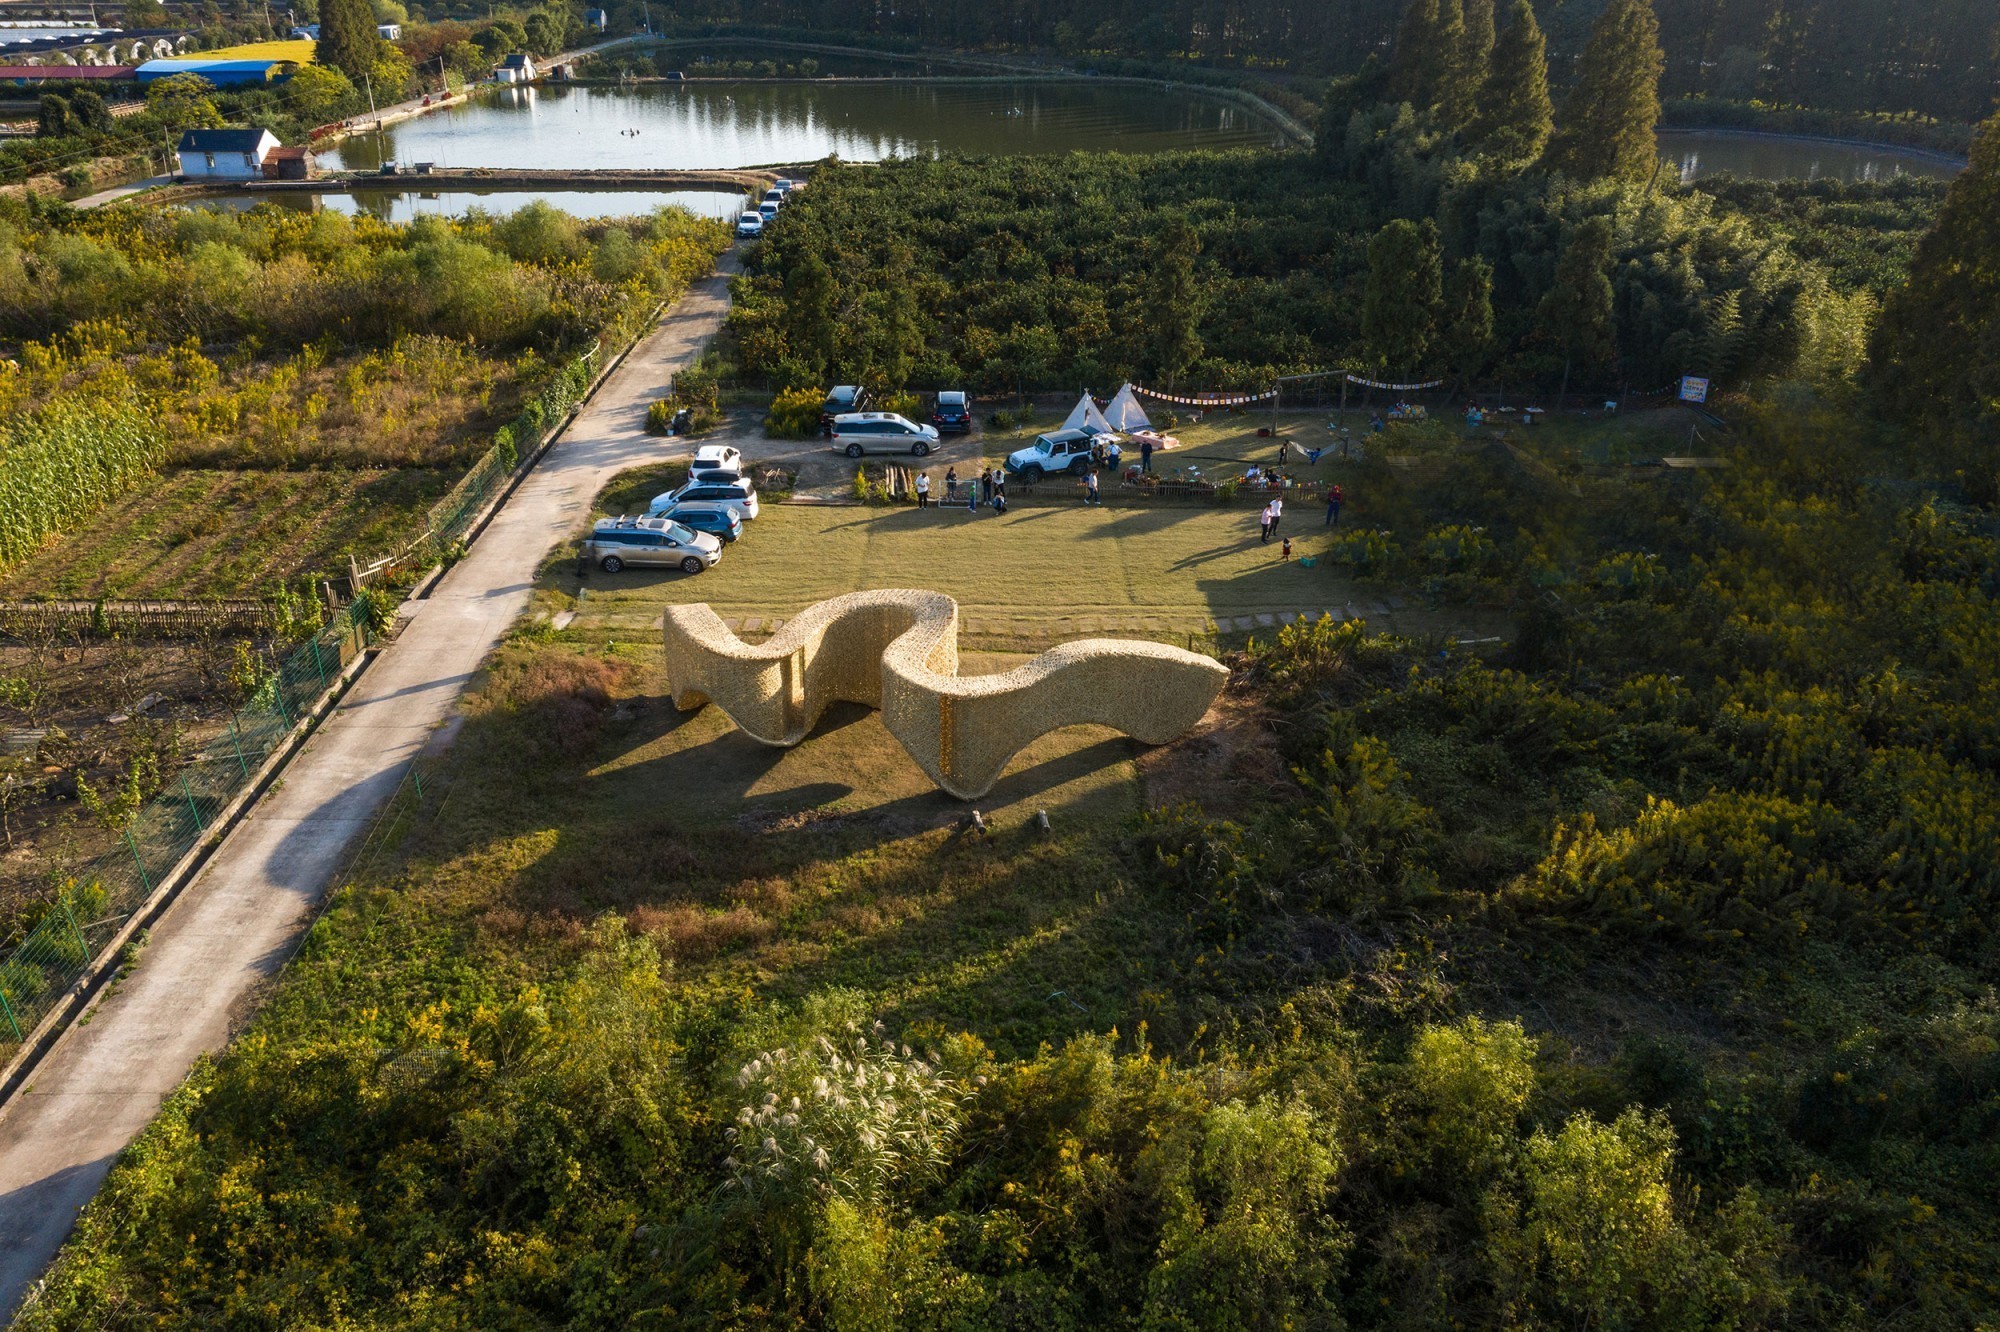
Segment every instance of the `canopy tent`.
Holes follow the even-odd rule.
[[[1087,391],[1082,396],[1062,426],[1063,430],[1082,429],[1094,434],[1107,434],[1116,432]]]
[[[1137,399],[1133,384],[1127,381],[1107,406],[1104,416],[1114,429],[1126,433],[1151,429],[1150,421]]]

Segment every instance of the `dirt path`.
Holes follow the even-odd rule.
[[[294,945],[356,836],[365,828],[481,665],[527,604],[537,564],[587,517],[592,496],[615,472],[660,458],[667,450],[643,432],[646,407],[718,328],[728,306],[726,275],[696,284],[621,366],[415,614],[395,644],[361,676],[353,690],[155,927],[140,965],[85,1025],[72,1026],[0,1114],[0,1323],[12,1314],[59,1247],[121,1150],[145,1128],[200,1055],[220,1049]]]

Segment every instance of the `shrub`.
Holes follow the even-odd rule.
[[[1483,1173],[1500,1165],[1512,1151],[1519,1119],[1534,1088],[1536,1045],[1517,1020],[1488,1023],[1474,1015],[1453,1026],[1424,1026],[1412,1043],[1404,1076],[1411,1114],[1406,1122],[1417,1137],[1419,1149],[1437,1154],[1450,1169]]]
[[[1426,535],[1421,544],[1419,554],[1424,563],[1437,570],[1448,573],[1479,572],[1495,555],[1495,546],[1483,527],[1463,525],[1449,525],[1434,530]]]
[[[820,432],[820,412],[825,400],[824,392],[818,388],[804,387],[783,390],[776,395],[763,424],[768,437],[786,439],[807,439]]]
[[[669,433],[677,409],[671,400],[657,400],[649,406],[646,418],[646,429],[649,434],[664,435]]]
[[[1329,559],[1349,565],[1358,576],[1371,576],[1384,574],[1394,565],[1397,551],[1390,531],[1357,528],[1344,533],[1329,547]]]

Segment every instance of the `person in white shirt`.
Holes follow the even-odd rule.
[[[930,484],[929,474],[925,472],[918,475],[915,484],[918,508],[929,508]]]

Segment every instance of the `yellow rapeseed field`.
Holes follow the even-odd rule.
[[[206,60],[281,60],[304,64],[312,62],[316,43],[309,39],[251,43],[214,50],[188,53],[188,58],[198,58]]]

